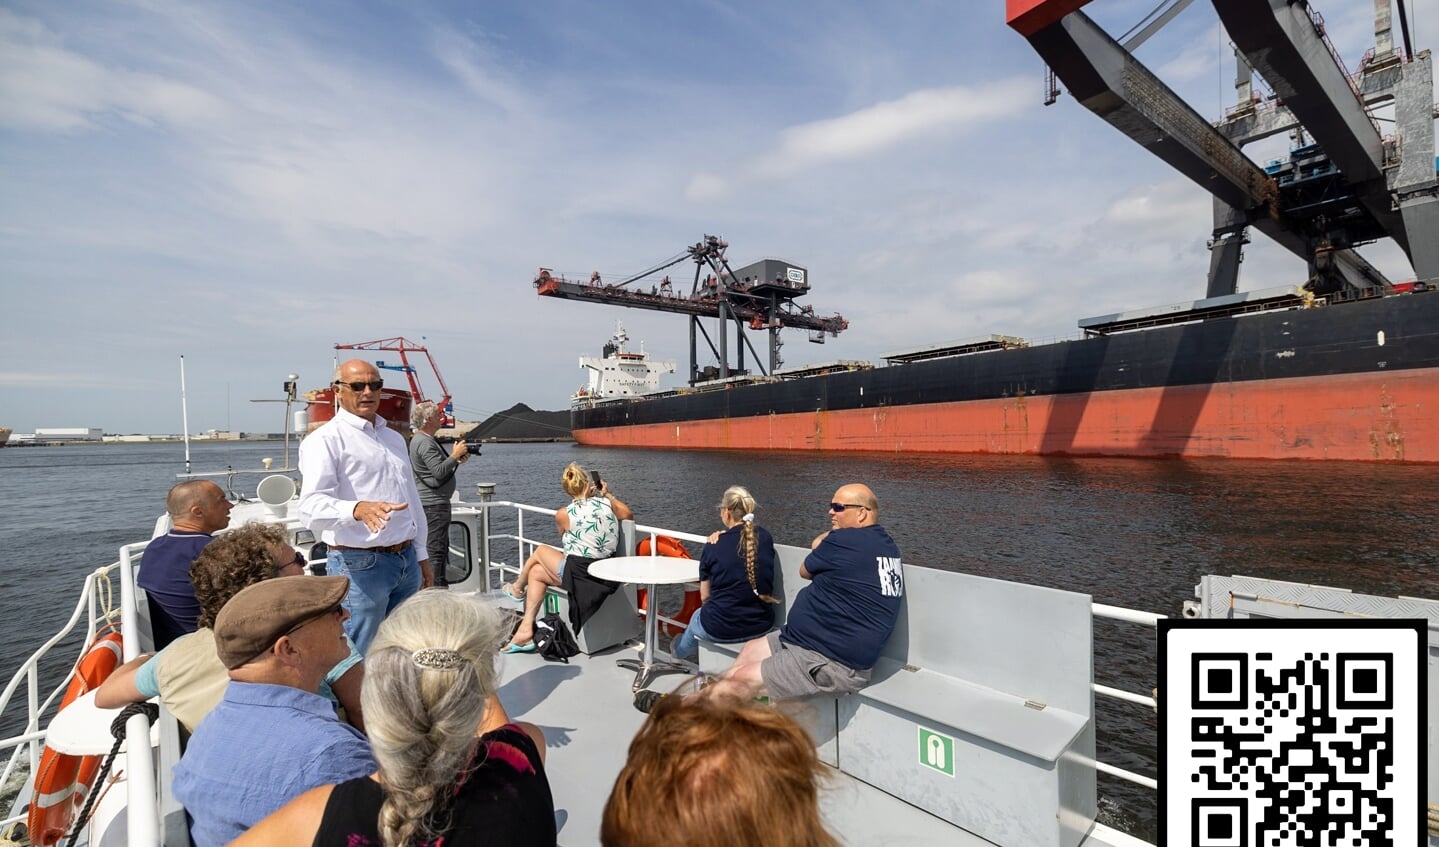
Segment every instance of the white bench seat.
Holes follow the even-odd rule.
[[[881,658],[874,669],[871,683],[855,695],[899,711],[913,714],[1048,762],[1056,761],[1087,726],[1088,717],[1054,706],[1034,704],[1024,698],[923,668],[906,668],[894,660]]]

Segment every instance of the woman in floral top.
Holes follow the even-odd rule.
[[[606,557],[614,553],[619,541],[620,521],[632,519],[631,509],[611,493],[604,482],[595,483],[588,472],[577,463],[570,463],[562,472],[562,488],[573,500],[555,514],[556,526],[561,534],[563,550],[538,544],[519,572],[516,581],[503,587],[504,593],[516,602],[525,604],[525,614],[511,641],[502,652],[534,652],[533,627],[548,586],[560,586],[567,559],[572,556],[592,560]]]

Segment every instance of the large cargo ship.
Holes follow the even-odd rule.
[[[1439,462],[1439,163],[1435,159],[1431,54],[1395,44],[1387,2],[1375,6],[1375,47],[1351,76],[1328,41],[1321,19],[1301,3],[1213,0],[1223,24],[1235,37],[1237,105],[1216,125],[1203,120],[1129,53],[1078,10],[1085,0],[1009,0],[1010,22],[1037,50],[1076,99],[1215,196],[1208,292],[1193,302],[1081,320],[1077,340],[1030,346],[1019,338],[992,336],[888,354],[886,367],[845,361],[786,372],[750,375],[743,365],[731,371],[723,344],[726,327],[778,330],[784,311],[755,301],[753,284],[782,285],[786,276],[717,273],[689,297],[672,301],[632,292],[625,304],[698,314],[705,299],[718,302],[720,370],[701,374],[692,357],[689,387],[616,399],[594,394],[575,397],[572,418],[575,441],[589,445],[716,449],[759,449]],[[1238,292],[1239,253],[1253,227],[1306,261],[1308,274],[1293,287]],[[1393,284],[1353,250],[1353,246],[1392,237],[1417,272],[1414,282]],[[1242,145],[1283,131],[1299,139],[1287,160],[1258,165],[1240,151]],[[535,284],[542,295],[602,298],[596,287],[567,286],[542,270]],[[1372,109],[1392,103],[1393,136],[1381,136]],[[1250,80],[1255,69],[1284,97],[1255,95]],[[706,257],[703,242],[690,250],[697,263]],[[788,276],[807,285],[803,268]]]

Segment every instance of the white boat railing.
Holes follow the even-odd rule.
[[[16,672],[0,695],[0,717],[6,716],[12,699],[23,683],[26,694],[25,729],[19,734],[0,740],[0,755],[6,755],[6,763],[0,775],[0,785],[8,785],[22,763],[28,764],[28,772],[34,774],[38,769],[46,733],[39,723],[71,683],[80,660],[102,626],[113,623],[117,611],[114,607],[111,577],[120,566],[120,561],[100,568],[87,575],[81,594],[71,615],[59,631],[31,654]],[[42,702],[40,698],[40,665],[52,649],[77,632],[83,624],[84,635],[78,654],[65,675]],[[6,827],[23,818],[16,816],[0,820],[0,828]]]
[[[154,753],[150,744],[126,744],[126,766],[128,801],[126,808],[127,844],[137,845],[161,844],[158,812]],[[122,546],[119,561],[121,592],[122,631],[134,633],[140,631],[138,606],[134,576],[134,554],[144,551],[145,543]],[[126,721],[126,739],[150,739],[150,718],[138,711]],[[124,640],[123,655],[126,662],[140,655],[138,639],[130,638]],[[145,802],[135,802],[136,798],[144,798]]]
[[[545,543],[525,535],[525,514],[552,516],[558,511],[516,502],[497,500],[478,504],[464,504],[472,508],[471,513],[483,516],[485,512],[497,509],[514,509],[516,513],[515,533],[491,533],[481,541],[481,548],[488,554],[481,563],[484,568],[484,585],[487,591],[494,583],[494,575],[514,574],[534,547]],[[1167,616],[1149,612],[1092,602],[1091,610],[1094,617],[1155,629],[1158,621]],[[1093,682],[1091,688],[1097,695],[1157,710],[1157,701],[1152,693],[1137,693]],[[1157,792],[1157,779],[1096,760],[1093,764],[1097,771]],[[655,549],[655,537],[661,535],[701,544],[706,542],[707,536],[636,524],[636,533],[650,537],[651,549]],[[519,560],[514,564],[493,560],[493,541],[515,542]],[[684,623],[661,614],[660,621],[683,627]]]

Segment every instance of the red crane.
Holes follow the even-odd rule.
[[[452,404],[452,398],[433,358],[425,346],[413,342],[403,337],[395,337],[351,344],[335,344],[335,349],[398,352],[400,359],[400,365],[391,365],[381,361],[375,361],[376,366],[382,369],[403,371],[406,375],[413,401],[417,404],[425,400],[415,368],[409,361],[408,353],[423,353],[439,385],[442,397],[436,402],[442,416],[442,427],[453,427],[455,423]]]

